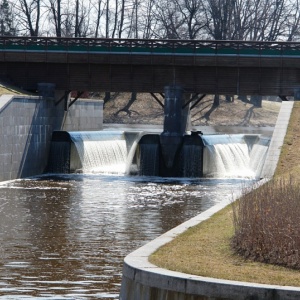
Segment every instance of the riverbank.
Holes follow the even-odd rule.
[[[281,102],[263,100],[261,108],[255,107],[250,103],[247,103],[235,98],[234,102],[227,102],[224,97],[220,97],[220,105],[216,107],[213,106],[213,95],[208,95],[198,103],[191,111],[191,126],[233,126],[256,127],[261,127],[274,126],[276,122]],[[164,116],[163,108],[158,104],[150,94],[137,94],[137,99],[132,105],[127,112],[122,110],[126,105],[130,98],[130,93],[122,93],[115,95],[113,99],[106,103],[104,107],[104,123],[129,124],[141,124],[162,125]]]
[[[223,279],[247,282],[285,286],[293,286],[300,287],[300,272],[282,267],[249,261],[233,253],[232,249],[230,245],[233,234],[233,213],[231,207],[229,206],[206,221],[201,223],[197,226],[190,229],[160,249],[150,257],[150,262],[162,268],[179,272],[201,276]],[[299,151],[300,141],[299,137],[300,115],[300,103],[296,102],[293,109],[285,139],[282,147],[281,154],[275,175],[276,179],[285,178],[290,175],[295,179],[300,179],[300,158]]]

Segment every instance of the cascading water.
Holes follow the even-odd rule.
[[[124,174],[126,170],[127,156],[127,147],[124,132],[100,131],[102,132],[70,132],[71,139],[75,145],[82,165],[82,172],[101,173]]]
[[[53,138],[53,145],[60,150],[68,166],[64,172],[73,172],[119,174],[136,174],[150,176],[162,176],[159,174],[160,164],[160,158],[159,135],[146,135],[142,132],[94,131],[96,132],[57,132]],[[198,144],[197,136],[189,135],[184,136],[183,143],[180,154],[177,158],[181,177],[199,177],[203,177],[226,178],[259,178],[261,173],[268,148],[269,138],[263,138],[259,135],[251,135],[236,134],[232,135],[205,135],[198,139],[204,144],[204,147]],[[50,161],[59,159],[59,164],[62,165],[62,155],[57,153],[57,151],[53,151]],[[60,168],[55,167],[52,172],[61,172]],[[168,172],[167,176],[172,176],[173,173]],[[63,152],[59,149],[63,147]]]
[[[205,143],[204,160],[203,172],[205,177],[226,178],[258,178],[260,175],[267,152],[268,148],[268,139],[261,139],[257,135],[255,143],[251,144],[247,143],[246,136],[244,135],[213,135],[211,136],[202,136]]]

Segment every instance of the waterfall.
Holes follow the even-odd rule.
[[[57,132],[53,138],[53,147],[59,151],[50,151],[54,154],[50,157],[50,167],[53,163],[53,159],[62,169],[56,167],[54,171],[59,172],[73,172],[119,174],[133,174],[159,176],[160,166],[160,156],[159,135],[151,134],[146,135],[142,132],[92,131],[86,132]],[[269,138],[263,138],[259,135],[246,135],[240,134],[228,135],[224,134],[222,135],[212,135],[202,136],[202,147],[197,147],[193,138],[190,142],[191,136],[185,136],[181,151],[177,158],[180,160],[178,167],[181,171],[180,176],[193,177],[198,176],[200,169],[204,177],[225,178],[259,178],[261,173],[268,148]]]
[[[127,156],[127,147],[124,132],[101,131],[99,132],[70,132],[71,139],[77,150],[82,166],[82,172],[118,174],[124,174],[126,170]]]
[[[211,136],[202,136],[205,143],[203,172],[205,177],[230,178],[259,178],[268,149],[268,139],[261,139],[257,136],[254,144],[249,144],[245,141],[251,140],[245,138],[245,135],[215,135]]]

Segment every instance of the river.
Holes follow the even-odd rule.
[[[241,180],[227,179],[180,179],[148,177],[74,174],[72,175],[50,175],[2,183],[0,189],[0,299],[65,299],[73,300],[88,299],[118,299],[121,282],[123,260],[126,255],[142,245],[226,198],[244,185]]]

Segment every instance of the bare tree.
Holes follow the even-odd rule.
[[[300,36],[300,26],[299,28],[300,22],[300,1],[298,0],[294,0],[292,4],[289,7],[288,16],[286,22],[286,31],[287,29],[286,37],[287,41],[289,41],[298,40]]]
[[[74,36],[77,37],[86,37],[91,36],[93,35],[93,31],[91,29],[91,7],[92,9],[91,1],[77,0],[76,0],[75,11],[75,17]]]
[[[0,35],[3,36],[12,36],[16,34],[16,28],[14,25],[13,15],[12,8],[10,4],[7,0],[4,0],[0,1]]]
[[[22,26],[26,33],[24,34],[28,34],[31,36],[38,36],[40,33],[41,11],[41,0],[18,0],[18,1],[15,6],[15,8],[17,11],[17,16]]]
[[[79,19],[79,0],[76,0],[75,9],[75,29],[74,36],[76,37],[80,36],[80,32]]]
[[[121,4],[120,19],[119,27],[118,32],[118,38],[121,38],[122,37],[123,29],[125,14],[125,0],[121,0]]]
[[[89,36],[97,38],[102,36],[103,37],[104,36],[103,31],[103,20],[106,15],[106,5],[105,0],[90,0],[88,5],[87,7],[87,11],[85,15],[87,16],[89,20],[88,24],[89,28]]]
[[[155,19],[159,21],[160,25],[159,35],[163,38],[178,39],[194,39],[202,37],[204,30],[207,26],[207,21],[205,18],[204,6],[202,1],[196,0],[173,0],[166,2],[161,2],[156,5],[154,15],[155,13]]]
[[[105,33],[105,37],[107,38],[111,37],[109,36],[110,22],[110,2],[111,1],[107,0],[106,5],[106,20]]]
[[[163,2],[157,3],[155,11],[155,18],[158,20],[159,24],[159,28],[157,34],[156,32],[156,37],[164,38],[169,39],[180,39],[181,34],[180,36],[181,29],[184,23],[184,21],[180,16],[178,5],[175,1],[172,1],[168,2]]]
[[[235,35],[236,30],[235,29],[235,21],[237,18],[234,13],[242,13],[238,9],[239,1],[231,0],[203,0],[204,13],[206,18],[207,28],[208,35],[217,40],[232,39]]]
[[[50,5],[49,9],[50,9],[51,16],[49,21],[54,23],[55,31],[57,37],[61,37],[62,35],[62,4],[61,0],[49,0],[49,5]]]
[[[139,27],[142,30],[141,35],[143,39],[149,39],[153,37],[156,30],[157,21],[154,17],[155,5],[155,0],[149,0],[146,2],[141,3],[141,15]]]
[[[177,5],[180,11],[185,24],[186,30],[185,37],[191,39],[195,39],[199,36],[199,32],[204,28],[207,27],[207,23],[204,21],[203,23],[203,6],[201,2],[202,1],[194,0],[176,0]]]

